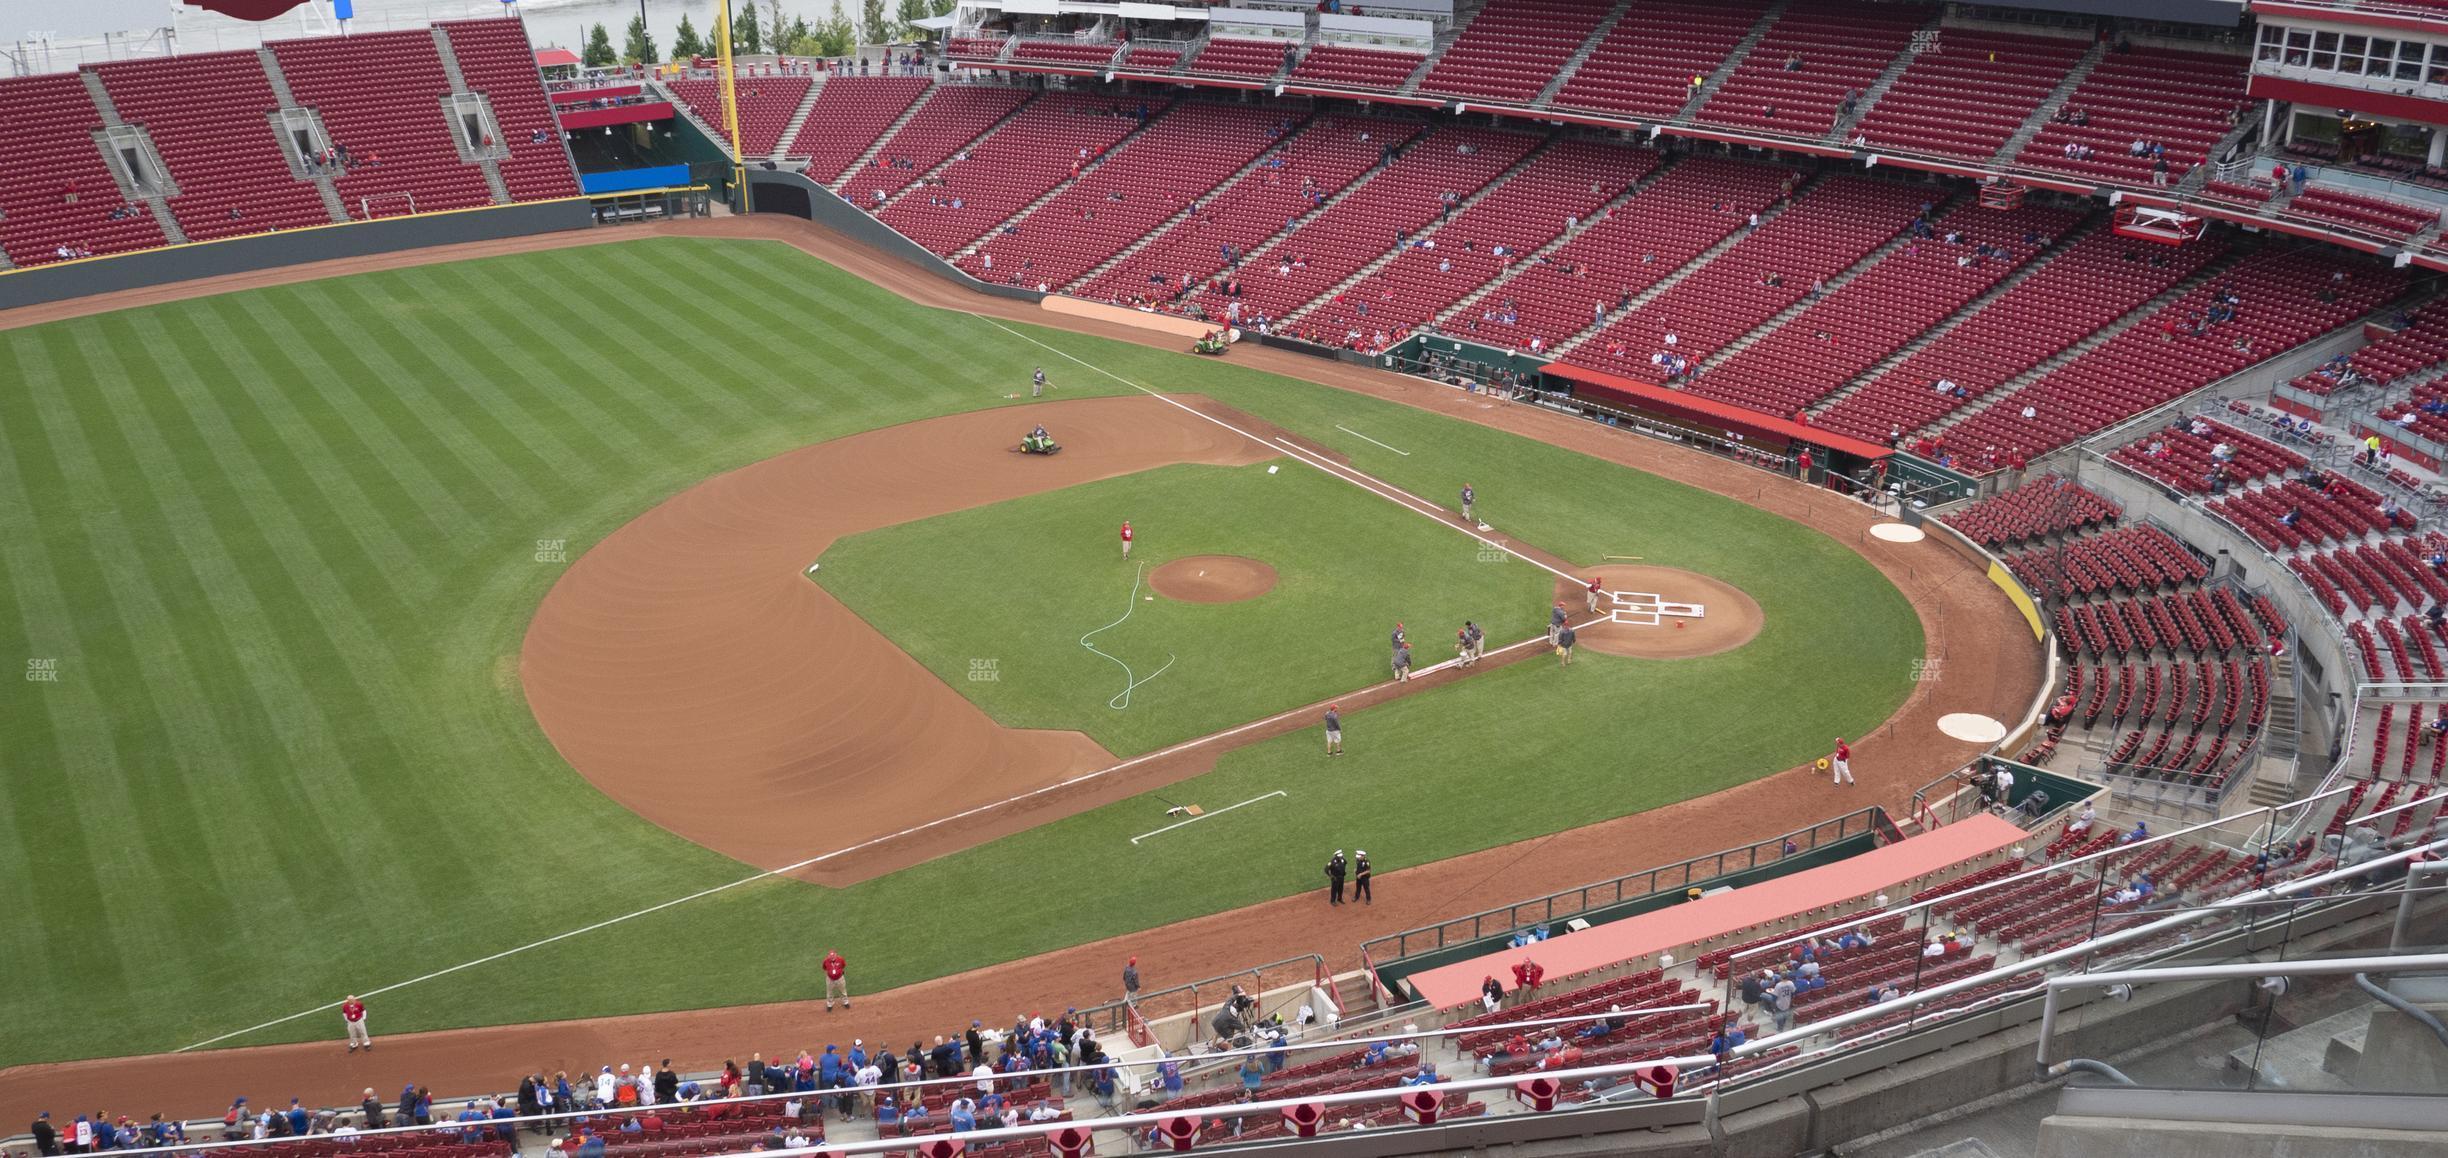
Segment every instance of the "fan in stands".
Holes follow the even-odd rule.
[[[2200,238],[2207,226],[2203,219],[2174,210],[2140,206],[2126,206],[2117,210],[2114,219],[2114,232],[2119,236],[2149,240],[2171,245],[2179,245]]]

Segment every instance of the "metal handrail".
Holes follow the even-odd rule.
[[[1875,830],[1884,810],[1876,805],[1747,845],[1532,898],[1369,940],[1360,947],[1364,957],[1382,968],[1416,953],[1431,952],[1455,943],[1467,943],[1650,896],[1783,859],[1785,841],[1796,840],[1795,856],[1821,845]],[[1568,897],[1577,898],[1577,906],[1559,912],[1555,902]],[[1526,921],[1518,914],[1529,906],[1541,906],[1539,915]],[[1626,892],[1626,884],[1642,880],[1648,887],[1636,892]],[[1716,871],[1695,875],[1694,868],[1712,863]],[[1414,947],[1411,940],[1434,936],[1433,943]],[[1468,935],[1449,932],[1467,923]],[[1835,835],[1821,836],[1831,825],[1836,827]],[[1763,859],[1761,850],[1771,850],[1777,855]],[[1731,863],[1737,855],[1745,858],[1740,864]]]

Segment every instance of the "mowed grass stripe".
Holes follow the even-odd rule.
[[[608,313],[603,330],[638,336],[632,344],[646,347],[636,363],[683,381],[696,396],[731,413],[744,428],[751,429],[802,408],[805,403],[778,376],[803,356],[800,350],[766,343],[731,310],[714,308],[697,295],[683,293],[650,300],[631,295],[607,295],[608,300],[592,304]],[[625,285],[651,280],[687,285],[692,271],[677,261],[649,262],[622,246],[623,252],[604,256],[610,271]],[[690,345],[714,353],[714,357],[676,357],[666,344],[658,344],[650,337],[693,328],[697,337]]]
[[[293,508],[317,512],[311,523],[319,533],[354,545],[363,565],[339,568],[354,573],[353,589],[364,601],[408,605],[431,597],[438,582],[424,555],[401,537],[406,521],[417,517],[417,503],[382,465],[382,460],[335,411],[335,403],[354,388],[336,381],[327,389],[296,397],[276,386],[280,381],[328,381],[290,354],[296,348],[264,330],[242,300],[223,297],[199,302],[213,324],[207,331],[216,356],[237,371],[232,384],[244,391],[244,398],[224,398],[225,404],[254,412],[286,459],[275,472],[290,485]]]
[[[398,896],[397,885],[442,892],[469,879],[469,869],[452,854],[458,834],[447,826],[378,852],[431,856],[438,863],[388,880],[387,857],[356,873],[333,873],[330,866],[356,858],[359,842],[382,829],[355,781],[372,769],[415,765],[386,741],[376,710],[406,691],[390,672],[392,642],[372,629],[337,567],[362,571],[372,566],[345,536],[316,533],[294,504],[309,501],[294,461],[260,421],[232,421],[231,415],[249,415],[240,367],[221,357],[198,317],[171,315],[160,345],[148,345],[158,360],[184,362],[165,389],[136,392],[153,421],[153,447],[138,446],[147,469],[221,475],[245,503],[200,505],[177,520],[208,532],[182,544],[185,553],[214,563],[206,584],[231,598],[245,639],[278,638],[280,650],[253,648],[270,661],[254,675],[257,695],[283,737],[298,733],[277,799],[262,802],[304,844],[283,867],[300,902],[325,911],[359,910]],[[164,438],[165,429],[192,429],[194,439]]]
[[[526,395],[551,406],[593,442],[593,452],[604,468],[630,469],[648,453],[657,421],[654,417],[619,406],[617,396],[604,396],[587,376],[573,371],[571,352],[548,346],[525,321],[525,311],[469,309],[468,301],[501,299],[497,286],[469,277],[460,266],[444,265],[426,268],[454,300],[463,343],[482,353],[477,362],[494,364],[493,383],[514,384]]]
[[[872,411],[901,398],[935,395],[947,385],[948,355],[957,355],[961,346],[918,340],[915,334],[882,335],[867,319],[872,316],[897,316],[842,297],[813,291],[777,273],[763,252],[728,253],[690,245],[680,248],[666,259],[699,294],[689,302],[722,303],[722,310],[756,333],[755,319],[765,320],[758,340],[770,348],[812,345],[824,351],[815,365],[793,365],[793,359],[777,354],[764,364],[814,378],[819,373],[837,381],[845,377],[856,389],[825,397],[828,410]],[[797,392],[803,407],[819,394],[803,388]],[[914,363],[905,353],[914,348],[929,352]]]
[[[109,841],[114,818],[91,797],[113,795],[117,757],[107,736],[116,713],[106,712],[94,691],[96,674],[108,671],[111,657],[86,646],[82,627],[104,609],[81,519],[34,527],[39,512],[86,511],[101,504],[75,494],[66,463],[81,438],[60,394],[63,384],[46,347],[70,336],[61,328],[13,341],[19,389],[0,392],[1,425],[17,448],[0,480],[0,526],[9,529],[6,552],[28,659],[55,660],[60,670],[57,683],[24,682],[9,688],[5,728],[9,790],[19,850],[26,865],[25,887],[46,919],[11,922],[28,941],[16,952],[0,951],[10,964],[13,990],[77,992],[95,1008],[125,988],[124,957],[105,948],[108,931],[93,924],[111,921],[125,889],[103,887],[113,859]],[[22,1008],[19,1015],[47,1019],[56,1031],[61,1002],[48,1009]],[[93,793],[84,789],[95,779],[105,783]]]
[[[578,364],[593,375],[595,387],[616,393],[630,409],[653,418],[666,458],[682,447],[702,445],[717,432],[753,427],[758,416],[755,404],[709,380],[713,371],[701,359],[675,358],[667,344],[653,339],[658,327],[623,294],[606,294],[580,308],[564,300],[541,271],[513,265],[491,272],[534,304],[527,315],[556,349],[573,351]],[[724,343],[726,336],[710,329],[701,336],[709,343]],[[675,388],[687,390],[686,401],[671,396]]]
[[[498,356],[472,335],[461,330],[445,298],[447,291],[425,276],[430,266],[381,274],[393,303],[391,314],[404,340],[390,347],[394,355],[409,371],[443,387],[436,393],[490,419],[499,433],[490,444],[541,492],[572,486],[596,488],[611,465],[603,461],[604,448],[584,436],[583,426],[548,400],[524,391]]]
[[[78,463],[84,484],[108,487],[86,518],[99,585],[114,611],[109,618],[90,620],[86,631],[97,687],[105,677],[117,711],[113,746],[125,756],[108,772],[127,781],[127,803],[112,829],[128,836],[113,851],[128,872],[152,883],[142,896],[146,911],[124,914],[130,924],[116,931],[135,988],[175,981],[188,972],[235,977],[254,965],[254,953],[213,934],[239,915],[233,897],[257,879],[263,866],[253,855],[228,870],[215,857],[193,855],[193,826],[224,820],[209,800],[252,755],[233,743],[214,702],[218,688],[199,671],[181,613],[196,603],[167,546],[167,514],[144,471],[103,471]],[[156,379],[156,374],[136,373],[122,356],[146,349],[137,328],[105,315],[78,346],[83,370],[55,376],[54,382],[82,382],[87,441],[93,463],[130,461],[145,433],[123,404],[127,384]],[[189,961],[167,961],[156,949],[172,933],[189,942]],[[107,670],[98,658],[114,657]]]
[[[633,452],[661,453],[664,445],[702,445],[712,436],[709,424],[724,425],[717,405],[711,415],[704,408],[675,404],[678,400],[647,384],[645,376],[665,370],[671,359],[650,354],[643,359],[610,357],[605,351],[606,325],[572,325],[555,289],[521,275],[522,263],[485,262],[457,268],[473,283],[482,284],[488,297],[508,297],[527,303],[517,314],[485,318],[521,343],[518,353],[547,352],[555,364],[548,375],[525,384],[570,396],[593,407],[605,421],[616,426]],[[681,384],[703,373],[693,365],[664,384]]]
[[[421,429],[423,438],[401,437],[404,447],[431,446],[443,453],[420,455],[437,468],[451,463],[468,482],[468,497],[473,506],[515,510],[532,509],[543,502],[538,487],[553,478],[527,445],[513,437],[493,410],[444,373],[431,350],[405,328],[367,321],[396,313],[387,283],[370,276],[313,283],[319,292],[295,298],[308,339],[346,351],[367,371],[366,383],[396,401],[402,413]],[[439,538],[448,539],[451,528],[437,528]]]
[[[339,463],[374,476],[366,485],[367,498],[403,522],[400,533],[425,541],[444,536],[472,521],[457,491],[475,484],[471,477],[456,473],[448,480],[435,473],[457,465],[402,410],[346,342],[320,343],[311,315],[296,295],[266,295],[226,299],[241,313],[273,357],[285,361],[304,379],[329,384],[309,402],[321,404],[313,410],[324,428],[325,441],[346,446]]]

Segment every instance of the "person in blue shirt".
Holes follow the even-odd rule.
[[[831,1089],[840,1085],[843,1077],[841,1059],[836,1045],[827,1044],[819,1063],[819,1084],[821,1088]]]
[[[293,1098],[289,1108],[286,1112],[292,1136],[301,1137],[308,1135],[311,1115],[303,1108],[299,1099]]]
[[[480,1124],[487,1120],[487,1115],[477,1109],[471,1104],[457,1115],[455,1120],[463,1124],[459,1136],[462,1143],[472,1145],[482,1141],[485,1131]]]
[[[1408,1086],[1418,1086],[1435,1084],[1441,1080],[1432,1061],[1423,1061],[1416,1072],[1405,1079],[1404,1084]]]
[[[901,1115],[893,1097],[887,1094],[880,1097],[876,1111],[876,1120],[879,1136],[883,1136],[897,1130],[901,1119]]]
[[[1183,1088],[1183,1080],[1179,1062],[1168,1057],[1159,1063],[1157,1072],[1159,1095],[1159,1101],[1168,1101],[1180,1095]]]
[[[953,1100],[950,1111],[950,1119],[954,1133],[971,1131],[976,1128],[976,1118],[969,1099],[965,1097]]]
[[[509,1120],[517,1116],[515,1109],[506,1102],[496,1101],[489,1116],[495,1121],[494,1134],[502,1142],[515,1143],[517,1126]]]
[[[923,1102],[913,1100],[901,1114],[901,1132],[904,1136],[914,1133],[925,1133],[930,1123],[930,1116]]]
[[[604,1139],[590,1131],[584,1135],[578,1150],[578,1158],[604,1158],[605,1148]]]

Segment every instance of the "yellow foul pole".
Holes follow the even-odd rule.
[[[741,212],[749,212],[749,195],[741,145],[735,71],[732,53],[732,25],[730,0],[721,0],[719,19],[718,54],[724,124],[728,137],[729,156],[733,167],[733,184],[739,192]]]

